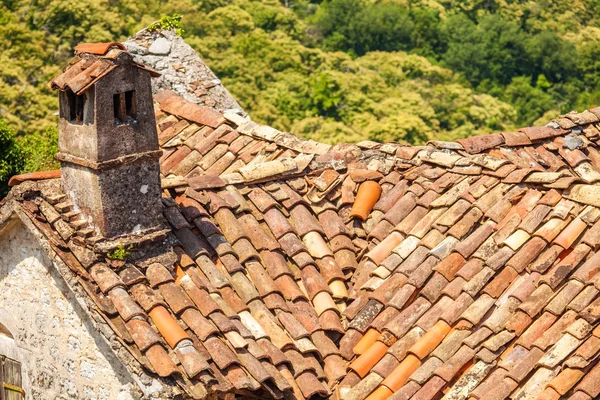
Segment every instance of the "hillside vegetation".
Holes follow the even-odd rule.
[[[324,142],[372,140],[419,144],[433,138],[446,140],[529,125],[575,109],[582,110],[600,103],[600,2],[593,0],[524,1],[486,0],[442,1],[426,0],[326,0],[311,2],[304,0],[159,0],[35,0],[3,0],[0,7],[0,116],[7,124],[0,126],[0,186],[6,177],[3,171],[31,171],[55,166],[57,96],[47,88],[46,84],[71,57],[76,43],[121,40],[152,23],[163,15],[182,14],[183,35],[219,77],[254,120]],[[13,163],[18,153],[26,162]]]

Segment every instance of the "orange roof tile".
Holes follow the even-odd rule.
[[[98,55],[103,55],[107,53],[110,49],[115,47],[126,51],[126,47],[122,44],[117,42],[107,42],[105,43],[81,43],[75,47],[75,52],[90,53]]]
[[[360,218],[362,221],[366,220],[371,212],[373,207],[380,197],[381,191],[380,185],[374,181],[365,181],[360,186],[354,203],[350,212],[350,216]]]
[[[575,218],[554,240],[553,243],[557,244],[565,249],[569,248],[582,233],[587,227],[587,224],[579,218]]]
[[[423,359],[429,355],[441,342],[451,328],[447,323],[443,321],[439,321],[421,338],[409,349],[409,352],[415,354],[419,359]]]
[[[389,398],[389,397],[393,395],[393,392],[388,388],[384,386],[380,386],[365,399],[367,400],[385,400]]]
[[[548,386],[552,388],[560,395],[565,395],[585,374],[582,370],[567,368],[562,370],[559,374],[548,383]]]
[[[61,176],[61,170],[53,170],[51,171],[45,171],[35,172],[18,175],[12,176],[9,180],[8,184],[12,187],[20,184],[26,181],[36,181],[40,180],[60,178]]]
[[[173,348],[181,341],[185,339],[189,339],[189,337],[173,318],[167,309],[162,306],[157,306],[150,311],[149,315],[159,331],[165,338],[168,344]]]
[[[359,376],[363,377],[370,371],[373,366],[379,362],[386,352],[390,346],[387,346],[383,343],[379,341],[375,341],[371,346],[349,365],[349,367],[356,372]]]
[[[376,329],[370,328],[354,347],[353,352],[358,355],[362,355],[365,352],[376,342],[380,334]]]
[[[408,354],[396,369],[382,381],[382,386],[386,387],[390,389],[395,392],[399,390],[408,380],[409,377],[419,368],[421,364],[421,360],[413,354]]]

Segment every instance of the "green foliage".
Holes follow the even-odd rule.
[[[531,123],[550,110],[566,112],[575,107],[584,109],[596,104],[600,96],[599,68],[600,50],[600,21],[595,20],[597,4],[583,2],[519,3],[492,2],[475,0],[457,3],[446,1],[411,1],[407,4],[393,3],[398,8],[389,20],[394,22],[406,17],[408,21],[402,25],[410,37],[383,40],[372,33],[385,24],[373,16],[386,11],[387,3],[346,0],[326,0],[311,21],[315,25],[313,37],[324,47],[342,50],[354,55],[376,48],[385,50],[405,49],[412,53],[427,56],[434,64],[443,65],[456,72],[481,94],[486,93],[508,102],[516,111],[518,126]],[[534,83],[542,75],[548,84],[544,86]],[[497,126],[496,121],[489,121],[487,127]],[[378,13],[367,12],[371,8],[378,8]]]
[[[582,75],[582,81],[591,87],[600,88],[600,41],[593,41],[587,42],[587,41],[580,46],[579,57],[579,63]],[[594,104],[600,104],[599,102]]]
[[[311,100],[314,105],[314,107],[312,111],[323,116],[338,117],[338,107],[342,99],[342,82],[338,81],[332,73],[325,72],[321,72],[314,77],[310,82],[311,94]]]
[[[441,23],[440,12],[437,10],[416,7],[409,10],[414,27],[411,33],[411,51],[417,54],[428,57],[435,58],[441,50],[442,46],[440,28],[441,30]]]
[[[506,101],[514,106],[520,116],[519,120],[524,121],[526,126],[532,124],[538,117],[546,112],[546,111],[557,107],[550,95],[544,91],[542,82],[547,82],[542,74],[538,79],[539,86],[532,86],[529,78],[525,77],[515,77],[505,90],[503,96]]]
[[[211,32],[219,32],[219,34],[224,36],[229,37],[250,32],[255,28],[252,16],[247,12],[239,7],[234,5],[229,5],[212,10],[207,16],[208,21],[208,30]]]
[[[575,46],[571,43],[562,39],[554,32],[546,30],[533,36],[528,40],[527,49],[527,53],[530,67],[529,76],[535,76],[542,74],[547,77],[550,82],[563,82],[578,72],[577,67],[579,55],[576,51]]]
[[[58,151],[58,145],[57,126],[49,126],[41,133],[34,133],[21,138],[20,142],[22,147],[25,160],[24,171],[34,171],[58,169],[60,164],[55,160],[55,156]]]
[[[387,51],[403,50],[409,48],[414,24],[411,20],[405,7],[393,2],[376,3],[366,2],[362,0],[325,0],[314,17],[314,22],[323,37],[322,44],[325,49],[346,51],[358,55],[363,55],[370,51],[382,50]]]
[[[23,153],[21,147],[17,142],[13,131],[8,126],[4,120],[0,118],[0,196],[4,196],[8,191],[8,181],[11,176],[20,173],[24,165]]]
[[[119,244],[118,247],[107,253],[107,257],[112,260],[126,261],[126,260],[130,255],[133,248],[133,245],[125,246],[123,244]]]
[[[81,41],[119,41],[148,25],[153,29],[175,29],[193,46],[255,121],[323,142],[374,140],[420,144],[432,138],[446,140],[535,124],[575,108],[581,110],[600,104],[600,8],[596,0],[525,2],[490,0],[404,0],[400,1],[382,0],[145,0],[114,1],[70,0],[11,0],[0,3],[0,114],[15,133],[21,156],[19,170],[30,171],[55,168],[57,145],[56,126],[57,96],[45,85],[70,60],[73,47]]]
[[[516,24],[506,21],[497,15],[485,15],[477,25],[464,14],[458,14],[447,19],[442,28],[443,40],[447,47],[441,59],[445,65],[454,70],[462,73],[473,85],[477,85],[484,80],[489,80],[496,83],[503,84],[509,83],[513,77],[523,75],[528,64],[522,62],[526,53],[525,44],[526,37]]]
[[[148,28],[149,31],[164,30],[174,30],[177,35],[182,36],[184,32],[183,28],[181,27],[181,23],[182,15],[176,13],[170,16],[166,15],[167,16],[162,16],[159,20],[149,25]]]

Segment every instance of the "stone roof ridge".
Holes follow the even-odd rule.
[[[248,146],[243,158],[235,160],[240,155],[228,154],[227,168],[233,164],[243,167],[238,171],[229,167],[217,178],[220,185],[276,180],[294,174],[308,175],[329,170],[350,173],[355,180],[384,179],[396,168],[415,178],[433,166],[455,174],[471,176],[489,175],[501,179],[505,184],[525,183],[550,189],[565,189],[576,183],[594,183],[600,181],[600,157],[596,148],[600,133],[596,126],[599,121],[600,107],[580,113],[571,112],[543,126],[522,128],[514,132],[503,132],[461,139],[454,142],[431,141],[421,147],[395,143],[380,143],[367,140],[355,144],[343,143],[331,145],[303,139],[289,132],[283,132],[269,126],[259,124],[235,113],[227,112],[223,115],[185,100],[175,92],[167,90],[155,95],[158,109],[157,118],[161,146],[166,152],[174,150],[189,160],[195,157],[195,152],[189,155],[184,147],[200,149],[202,154],[207,143],[197,144],[201,134],[189,135],[182,123],[217,129],[216,138],[230,130],[254,143],[254,148]],[[168,178],[187,186],[189,180],[200,187],[214,187],[215,182],[207,183],[207,174],[201,173],[190,179],[169,174],[167,170],[162,170]],[[251,177],[242,175],[249,169],[261,169],[261,173]],[[181,161],[176,156],[170,157],[166,157],[175,164]],[[298,169],[290,159],[304,167]],[[181,170],[173,167],[174,175]],[[235,151],[241,150],[234,146]]]
[[[584,128],[590,125],[600,122],[600,107],[596,107],[582,112],[573,111],[562,115],[543,126],[524,127],[512,132],[500,132],[473,136],[451,142],[431,140],[426,143],[440,149],[457,150],[463,150],[470,154],[477,154],[496,147],[507,146],[520,146],[529,145],[540,140],[561,136],[566,136],[570,134],[591,136],[595,139],[595,126],[592,127],[589,132],[584,132]],[[572,150],[580,145],[576,142],[567,142],[567,146],[574,147],[569,149]]]
[[[122,43],[134,57],[135,61],[151,67],[160,72],[161,76],[152,81],[153,92],[157,93],[168,89],[174,91],[187,100],[213,109],[222,113],[229,111],[237,113],[243,116],[247,115],[239,104],[222,84],[220,80],[199,56],[193,48],[172,31],[151,31],[143,29]]]

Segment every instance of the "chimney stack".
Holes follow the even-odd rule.
[[[120,43],[98,43],[77,45],[75,58],[59,75],[50,82],[50,87],[59,90],[59,121],[58,130],[59,152],[56,156],[60,162],[63,187],[75,206],[85,217],[98,235],[109,238],[132,234],[148,233],[161,227],[162,213],[159,160],[160,156],[151,88],[151,76],[159,76],[156,72],[133,61],[132,57]]]

